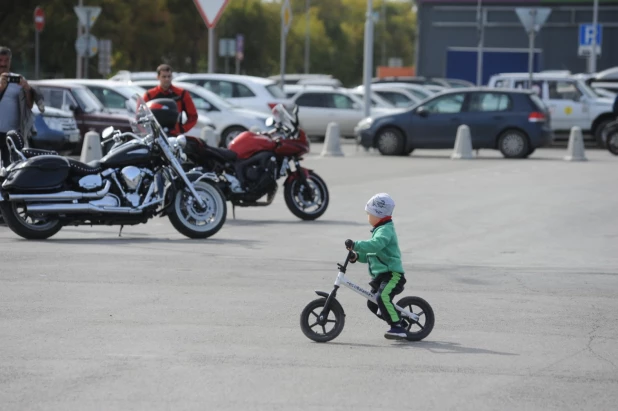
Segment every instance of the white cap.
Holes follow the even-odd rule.
[[[380,193],[373,196],[366,204],[365,211],[377,217],[384,218],[382,217],[391,216],[395,205],[394,201],[389,194],[385,193]]]

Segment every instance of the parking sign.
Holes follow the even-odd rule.
[[[601,53],[602,33],[602,25],[597,23],[596,28],[596,37],[595,35],[594,24],[580,24],[579,31],[579,42],[578,53],[580,56],[585,55],[590,55],[592,51],[592,47],[596,42],[596,50],[598,55],[602,54]]]

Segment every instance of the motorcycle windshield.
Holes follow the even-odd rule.
[[[293,118],[283,105],[279,103],[274,107],[272,108],[272,112],[275,122],[280,124],[292,130],[296,129],[295,128],[293,122]]]
[[[145,137],[149,135],[154,135],[160,127],[154,115],[146,103],[140,95],[136,95],[136,102],[137,106],[135,112],[135,116],[131,123],[132,132],[141,137]]]

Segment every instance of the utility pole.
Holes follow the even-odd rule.
[[[593,33],[594,33],[591,53],[589,57],[589,73],[595,73],[597,69],[596,70],[597,56],[597,46],[596,42],[598,34],[597,32],[598,14],[598,0],[594,0],[593,5]]]
[[[82,78],[82,59],[83,57],[78,54],[77,53],[76,62],[76,78]],[[77,38],[81,38],[80,37],[83,33],[82,29],[83,27],[80,23],[78,18],[77,29]],[[79,7],[83,7],[83,0],[79,0]]]
[[[306,0],[306,20],[305,41],[305,45],[304,68],[305,74],[309,74],[309,63],[310,53],[309,49],[310,45],[310,0]]]
[[[364,117],[370,117],[371,99],[371,82],[373,75],[373,42],[374,44],[373,35],[373,5],[372,0],[367,0],[367,8],[365,26],[364,51]]]
[[[386,66],[387,64],[386,49],[386,35],[387,31],[386,22],[387,22],[386,17],[386,0],[382,0],[381,5],[382,9],[381,14],[383,24],[381,36],[381,46],[382,62],[382,66]]]

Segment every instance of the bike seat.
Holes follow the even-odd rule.
[[[69,158],[67,158],[69,163],[71,172],[75,175],[81,176],[85,176],[99,173],[104,169],[100,165],[100,161],[92,161],[88,163],[83,163],[79,161]]]

